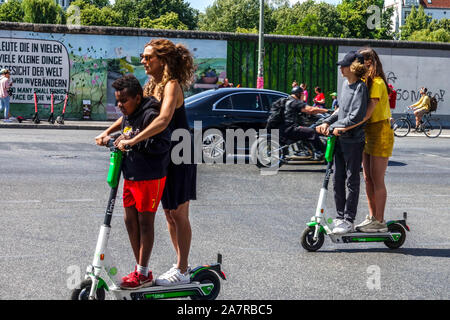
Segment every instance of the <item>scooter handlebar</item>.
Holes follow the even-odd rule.
[[[106,147],[110,149],[111,151],[115,151],[117,148],[114,143],[116,139],[121,135],[119,134],[111,136],[111,139],[107,141]],[[125,145],[125,150],[127,151],[131,150],[132,147],[129,145]]]

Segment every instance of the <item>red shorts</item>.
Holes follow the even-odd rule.
[[[165,176],[164,178],[152,180],[134,181],[124,179],[123,192],[123,203],[124,207],[130,207],[135,206],[138,212],[150,212],[154,213],[156,212],[162,196],[165,184],[166,178]]]

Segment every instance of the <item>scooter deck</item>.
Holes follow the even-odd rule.
[[[210,283],[206,283],[202,284],[198,282],[193,282],[186,284],[177,285],[171,286],[157,286],[153,280],[153,285],[151,286],[133,290],[124,290],[119,287],[110,288],[111,293],[115,294],[117,296],[121,296],[125,297],[128,296],[132,299],[165,299],[181,297],[186,297],[196,295],[207,295],[214,289],[214,284]]]
[[[368,242],[372,242],[397,241],[401,238],[401,233],[397,232],[381,232],[373,233],[355,232],[350,233],[342,234],[331,234],[329,235],[331,239],[334,243],[353,243]]]

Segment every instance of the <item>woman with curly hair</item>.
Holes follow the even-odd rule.
[[[369,102],[367,114],[364,120],[368,120],[365,129],[366,142],[363,155],[363,169],[369,208],[369,214],[363,222],[355,227],[362,232],[386,232],[388,229],[384,219],[384,214],[387,197],[387,191],[384,179],[388,164],[389,158],[392,154],[394,142],[394,134],[390,122],[391,114],[390,110],[389,97],[391,90],[388,85],[379,56],[373,48],[364,48],[358,51],[363,55],[367,72],[364,78],[369,90]]]

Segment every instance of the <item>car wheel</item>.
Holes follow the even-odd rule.
[[[222,134],[219,134],[219,130],[218,132],[210,133],[203,137],[202,145],[203,157],[204,162],[211,163],[215,162],[222,163],[226,155],[225,148],[225,140]]]

